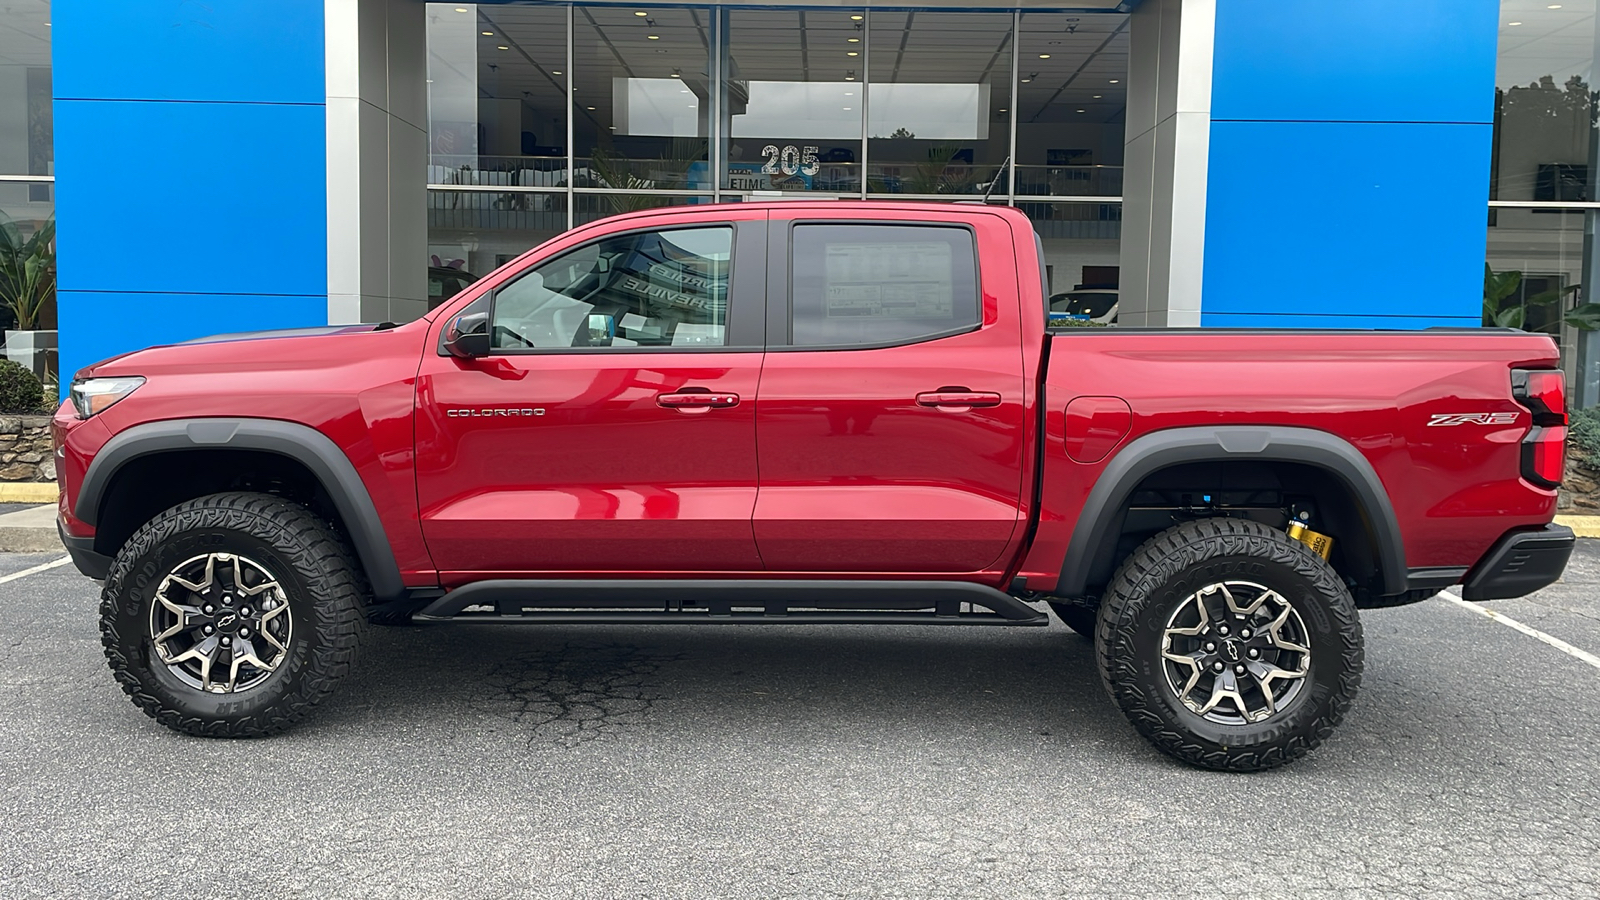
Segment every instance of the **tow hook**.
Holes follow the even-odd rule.
[[[1326,561],[1330,559],[1333,542],[1332,537],[1313,531],[1308,527],[1309,513],[1301,512],[1298,517],[1291,520],[1287,528],[1287,532],[1290,537],[1304,544]]]

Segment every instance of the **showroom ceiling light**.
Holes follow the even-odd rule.
[[[1093,99],[1100,99],[1104,96],[1102,95],[1093,95]]]
[[[850,107],[843,107],[841,108],[845,111],[850,111],[853,109]]]
[[[491,31],[484,31],[480,33],[485,36],[493,36],[495,32]]]
[[[1115,84],[1119,83],[1119,79],[1110,79],[1108,83]]]
[[[860,38],[847,38],[847,42],[856,43],[860,42]]]
[[[498,45],[498,49],[502,51],[507,51],[510,49],[509,46],[503,45]]]
[[[1081,108],[1076,110],[1077,113],[1081,114],[1086,112],[1086,110]]]
[[[595,111],[597,107],[590,106],[585,108],[590,111]]]
[[[1051,58],[1051,54],[1039,54],[1038,58],[1043,59],[1047,59]]]
[[[859,55],[857,51],[848,51],[846,55],[850,57],[855,57]]]
[[[851,15],[850,19],[854,21],[861,21],[863,18],[863,16],[858,14],[856,15]]]
[[[661,38],[657,35],[647,35],[647,40],[658,40]]]
[[[459,13],[465,13],[469,11],[468,8],[458,7],[454,10]]]
[[[1508,25],[1513,27],[1522,25],[1523,23],[1519,21],[1508,22]]]
[[[642,11],[637,11],[633,14],[638,17],[647,17],[649,13]]]
[[[1563,8],[1560,4],[1554,4],[1547,6],[1547,9],[1555,10]]]
[[[551,74],[557,76],[559,76],[563,73],[559,71],[552,71]]]

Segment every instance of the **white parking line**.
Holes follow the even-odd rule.
[[[1452,593],[1446,591],[1439,594],[1439,598],[1499,622],[1572,656],[1596,668],[1600,668],[1600,657],[1508,617],[1503,614],[1476,603],[1467,601]]]
[[[70,557],[63,557],[59,559],[14,573],[0,577],[0,584],[16,580],[34,574],[65,565],[71,561]]]

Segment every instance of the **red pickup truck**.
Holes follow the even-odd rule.
[[[1454,584],[1473,601],[1520,596],[1558,579],[1574,544],[1571,531],[1551,524],[1563,462],[1565,404],[1556,348],[1548,337],[1500,329],[1396,332],[1048,329],[1042,247],[1022,212],[985,205],[808,202],[655,209],[582,226],[528,252],[417,322],[224,336],[127,354],[81,370],[54,422],[61,486],[59,532],[81,572],[104,581],[101,623],[110,668],[139,707],[170,727],[207,736],[279,732],[304,716],[351,666],[367,623],[886,623],[1045,626],[1044,604],[1094,644],[1104,685],[1134,726],[1164,751],[1195,765],[1239,771],[1271,767],[1302,755],[1327,737],[1357,693],[1364,658],[1358,609],[1418,601]]]

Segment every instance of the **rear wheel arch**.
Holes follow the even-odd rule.
[[[1363,590],[1376,594],[1394,594],[1407,590],[1407,572],[1401,532],[1386,489],[1368,460],[1345,439],[1316,429],[1282,426],[1202,426],[1170,429],[1149,433],[1129,443],[1109,461],[1084,504],[1063,562],[1062,573],[1054,594],[1067,597],[1085,597],[1106,583],[1125,553],[1119,553],[1125,518],[1135,491],[1159,474],[1183,466],[1214,463],[1232,467],[1271,466],[1282,478],[1295,479],[1295,488],[1324,499],[1332,520],[1337,553],[1345,558],[1347,572]],[[1313,530],[1328,530],[1328,522],[1312,522]]]
[[[325,501],[327,515],[343,529],[378,602],[396,599],[405,594],[399,568],[370,494],[347,456],[329,437],[306,425],[278,420],[241,418],[195,418],[144,423],[117,433],[95,456],[86,472],[73,513],[78,519],[96,527],[96,551],[111,557],[132,532],[154,515],[178,503],[239,485],[217,483],[217,469],[242,476],[254,462],[262,478],[309,479],[310,497],[291,497],[307,506]],[[183,479],[167,482],[151,475],[180,472]],[[128,513],[116,514],[114,504],[127,504]],[[251,484],[250,488],[265,490],[265,485]]]

